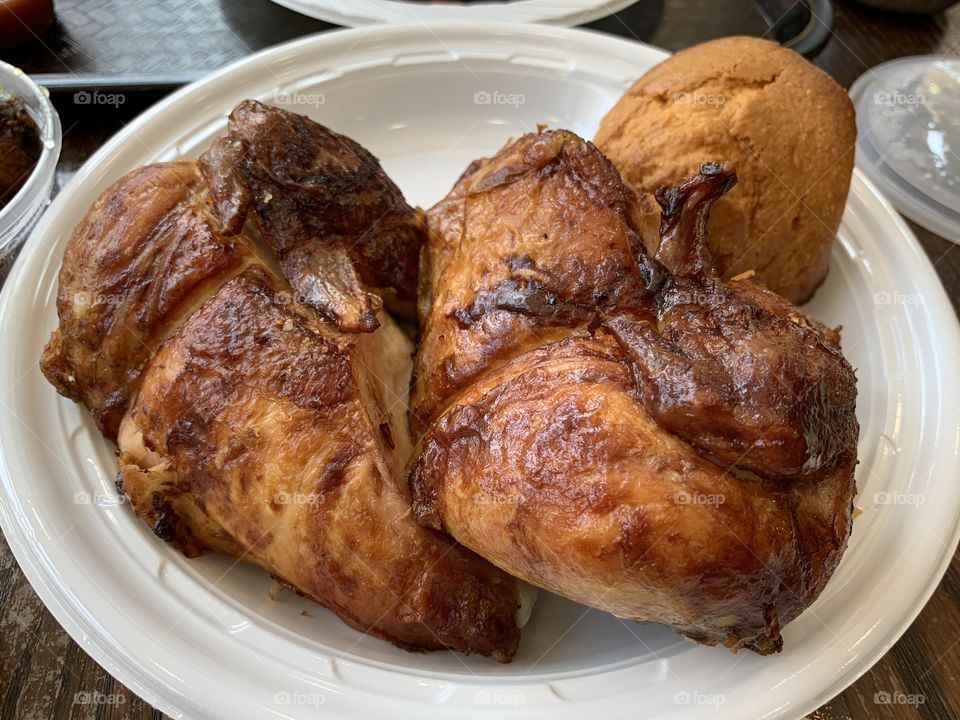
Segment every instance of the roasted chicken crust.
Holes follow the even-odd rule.
[[[671,273],[647,307],[627,308],[603,323],[627,347],[645,410],[663,427],[681,436],[724,467],[750,471],[768,478],[786,479],[818,476],[854,461],[858,427],[855,417],[856,377],[840,351],[838,332],[823,327],[781,297],[750,281],[722,282],[713,267],[706,244],[706,229],[710,206],[737,181],[729,166],[705,163],[700,174],[677,187],[663,190],[657,196],[663,207],[662,240],[656,257]]]
[[[569,325],[583,322],[583,309],[598,304],[634,303],[633,294],[656,284],[657,278],[648,276],[640,286],[635,281],[638,273],[659,271],[654,263],[638,267],[638,260],[646,260],[641,238],[633,228],[633,195],[620,181],[614,166],[591,146],[589,152],[580,151],[581,140],[565,130],[525,136],[491,159],[473,162],[449,194],[428,212],[428,242],[421,261],[419,313],[422,336],[415,365],[416,381],[411,400],[411,421],[416,435],[440,415],[450,398],[481,374],[524,352],[569,335]],[[559,308],[554,290],[563,289],[565,303]]]
[[[219,284],[240,272],[255,259],[245,238],[227,238],[205,208],[205,188],[193,162],[176,162],[143,166],[122,177],[100,196],[72,233],[61,262],[57,300],[59,323],[41,357],[41,371],[60,393],[87,406],[104,435],[115,441],[121,420],[138,385],[144,367],[170,330],[201,303]]]
[[[712,270],[703,235],[709,205],[736,181],[730,167],[707,163],[698,177],[659,196],[664,208],[663,242],[657,258],[648,257],[637,234],[638,201],[595,147],[565,130],[522,136],[491,159],[473,164],[447,198],[430,210],[413,421],[423,433],[409,476],[417,519],[452,536],[515,576],[564,596],[624,617],[660,622],[697,641],[770,653],[782,648],[780,628],[814,602],[840,560],[850,532],[857,436],[855,375],[839,351],[838,336],[750,280],[722,283]]]

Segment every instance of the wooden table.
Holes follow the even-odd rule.
[[[93,718],[112,720],[164,717],[112,678],[67,636],[36,596],[4,543],[0,538],[0,719]],[[850,688],[809,716],[821,720],[844,718],[860,720],[954,720],[960,717],[960,555],[955,556],[945,578],[915,623],[885,657]],[[917,54],[960,54],[960,6],[940,16],[911,18],[878,13],[851,2],[838,3],[834,35],[815,61],[846,86],[873,65],[896,57]],[[64,131],[64,147],[58,174],[61,185],[113,133],[159,98],[158,94],[128,97],[121,111],[73,104],[68,98],[57,100]],[[641,39],[675,49],[689,43],[689,23],[704,3],[693,0],[666,1],[660,22],[638,34]],[[912,224],[948,292],[955,309],[960,313],[960,248]],[[112,703],[94,706],[75,703],[77,693],[100,693],[113,699]],[[731,31],[726,26],[718,26],[716,35]]]

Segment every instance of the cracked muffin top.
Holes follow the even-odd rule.
[[[727,279],[751,271],[768,287],[798,305],[809,300],[828,272],[830,248],[843,212],[853,168],[856,131],[854,109],[845,91],[830,77],[796,53],[773,42],[747,37],[730,37],[691,47],[662,62],[639,79],[602,120],[594,142],[615,164],[627,182],[641,193],[652,193],[692,175],[704,160],[725,160],[734,164],[740,180],[738,187],[717,203],[710,220],[709,245],[715,264]],[[644,240],[653,252],[660,241],[655,232],[643,232]],[[653,201],[640,205],[656,216],[660,210]],[[645,226],[656,228],[656,217]]]

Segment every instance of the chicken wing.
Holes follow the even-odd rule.
[[[300,115],[247,100],[238,105],[230,115],[228,130],[200,159],[200,166],[210,186],[215,211],[225,227],[234,232],[241,228],[248,213],[255,208],[254,221],[273,249],[287,279],[301,297],[347,332],[370,332],[377,328],[377,313],[385,299],[390,310],[413,319],[420,246],[423,234],[422,219],[408,206],[396,185],[387,177],[376,158],[358,144]]]
[[[663,242],[657,259],[648,257],[637,231],[642,210],[611,164],[591,144],[564,130],[523,136],[491,159],[474,164],[445,199],[427,213],[429,230],[412,419],[423,432],[410,474],[416,515],[424,524],[442,530],[517,577],[580,602],[630,618],[664,623],[696,641],[770,653],[782,648],[780,629],[816,599],[841,558],[850,531],[856,457],[855,376],[838,349],[838,336],[747,279],[723,284],[712,270],[703,235],[709,205],[736,181],[730,167],[706,164],[700,176],[658,196],[664,208]]]

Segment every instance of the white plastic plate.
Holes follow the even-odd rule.
[[[610,15],[636,2],[636,0],[489,0],[484,2],[466,3],[449,0],[438,2],[434,0],[272,0],[278,4],[310,17],[345,26],[354,27],[376,24],[423,23],[450,21],[473,21],[534,22],[565,26],[579,25]]]
[[[155,537],[116,497],[114,454],[83,409],[56,395],[37,370],[38,357],[56,321],[54,302],[60,257],[71,230],[104,187],[140,163],[199,154],[224,125],[227,112],[242,98],[253,97],[306,113],[371,148],[412,202],[427,206],[442,196],[471,159],[494,153],[507,139],[548,123],[591,137],[599,120],[633,79],[666,56],[660,50],[596,34],[541,25],[471,24],[384,26],[307,38],[245,59],[177,93],[138,118],[102,148],[62,191],[32,236],[0,298],[0,524],[13,551],[40,597],[83,649],[150,703],[173,715],[194,718],[277,718],[488,717],[509,710],[515,717],[596,718],[797,718],[834,696],[876,661],[905,630],[937,585],[957,544],[960,490],[955,474],[960,450],[960,342],[956,319],[926,255],[893,210],[857,173],[827,281],[807,310],[823,321],[844,326],[844,349],[859,373],[860,508],[849,550],[821,599],[784,631],[785,651],[774,658],[696,646],[657,626],[636,624],[543,595],[512,665],[450,653],[410,654],[351,630],[321,608],[288,592],[271,602],[267,574],[212,556],[189,561]]]

